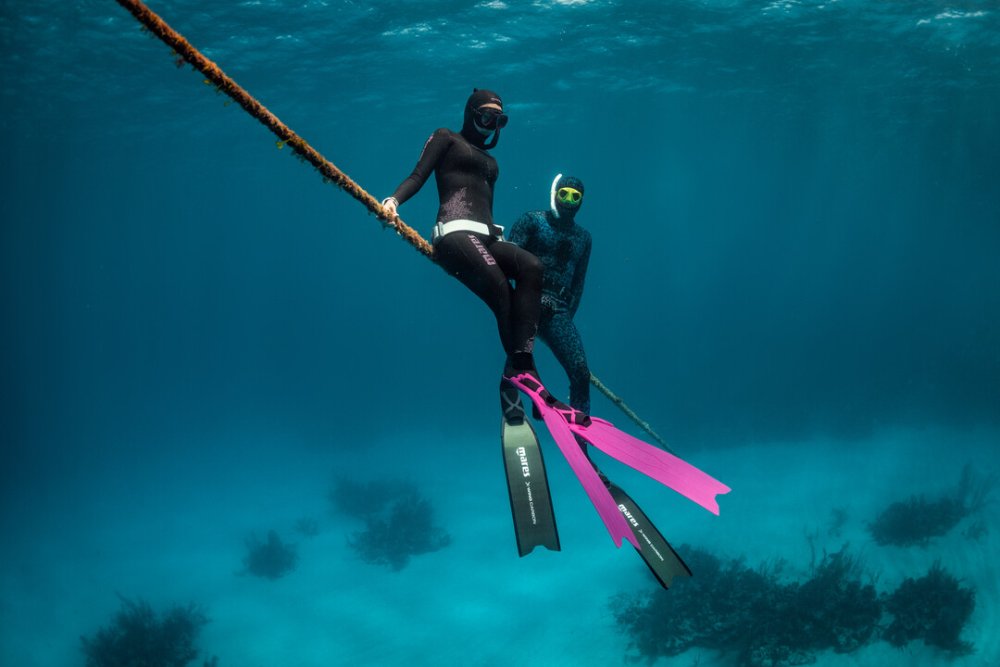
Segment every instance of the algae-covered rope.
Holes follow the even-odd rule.
[[[322,174],[325,180],[329,180],[357,200],[385,224],[394,226],[398,234],[424,255],[433,260],[433,248],[415,229],[405,224],[398,216],[388,215],[377,200],[323,156],[226,74],[212,61],[206,57],[140,0],[115,0],[131,13],[145,28],[173,49],[180,59],[188,63],[205,76],[206,80],[237,103],[278,137],[280,146],[288,145]],[[595,376],[591,374],[591,382],[630,418],[668,450],[669,446],[633,411]]]
[[[382,221],[395,227],[399,235],[426,256],[432,257],[433,252],[430,245],[419,233],[396,216],[387,215],[379,202],[294,132],[224,72],[212,61],[207,58],[142,2],[138,0],[116,0],[152,33],[172,48],[179,57],[203,74],[210,83],[237,103],[279,138],[279,146],[288,145],[299,155],[315,167],[321,174],[363,204],[368,210]]]

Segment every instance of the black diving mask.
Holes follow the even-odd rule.
[[[500,110],[489,107],[482,107],[474,111],[473,118],[476,124],[482,129],[491,131],[503,129],[508,124],[509,117]]]

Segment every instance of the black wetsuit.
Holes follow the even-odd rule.
[[[434,259],[447,272],[461,281],[489,306],[496,318],[501,341],[508,356],[531,353],[539,319],[542,279],[542,265],[536,257],[514,244],[503,241],[499,228],[493,224],[492,210],[494,186],[498,176],[497,162],[485,149],[484,137],[475,129],[468,114],[461,134],[442,128],[434,132],[428,140],[412,174],[401,183],[392,196],[401,204],[414,195],[434,171],[440,200],[437,221],[468,220],[484,223],[489,227],[489,234],[457,230],[439,238],[434,246]]]
[[[510,240],[538,257],[544,265],[541,316],[539,322],[539,334],[568,374],[570,386],[570,406],[587,414],[590,410],[590,372],[581,338],[573,320],[581,299],[591,251],[591,234],[568,215],[556,218],[551,211],[533,211],[523,214],[511,228]]]

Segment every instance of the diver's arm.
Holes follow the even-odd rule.
[[[582,297],[586,275],[588,269],[592,243],[590,233],[584,229],[582,231],[584,235],[583,250],[579,259],[578,258],[571,289],[569,309],[569,314],[571,318],[575,315]]]
[[[532,212],[527,212],[522,214],[512,226],[509,237],[509,241],[525,249],[529,249],[528,246],[536,228],[537,222]]]
[[[383,201],[383,205],[394,213],[397,206],[402,204],[418,192],[427,180],[441,158],[450,146],[450,131],[443,128],[434,132],[426,142],[414,170],[396,189],[390,197]]]

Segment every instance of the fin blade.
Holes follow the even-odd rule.
[[[617,503],[621,512],[629,522],[636,537],[643,547],[637,551],[663,588],[669,589],[675,577],[690,577],[693,573],[634,500],[621,488],[609,480],[609,491]]]
[[[513,521],[519,554],[522,557],[532,552],[535,547],[541,546],[557,552],[561,549],[542,453],[535,433],[527,419],[515,424],[501,419],[501,443]]]
[[[719,515],[719,508],[716,496],[730,492],[730,488],[696,467],[674,455],[647,443],[618,429],[605,420],[592,417],[590,426],[570,424],[571,431],[610,456],[676,491],[714,514]]]
[[[623,540],[629,540],[635,547],[640,548],[636,539],[613,499],[573,436],[561,414],[548,408],[543,404],[540,408],[545,422],[551,434],[597,511],[616,546],[621,547]]]

